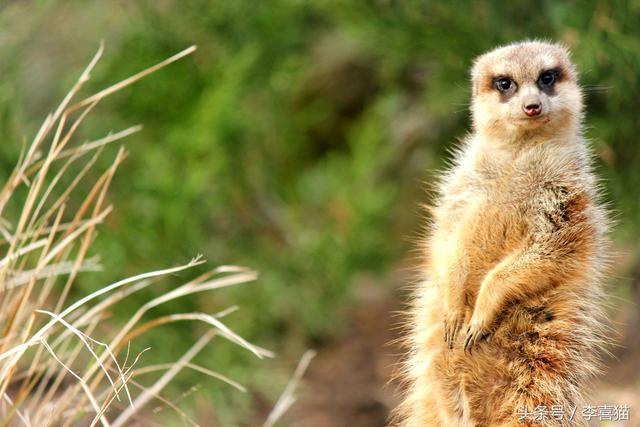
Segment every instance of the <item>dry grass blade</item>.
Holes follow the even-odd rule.
[[[103,90],[71,107],[68,111],[72,112],[91,104],[92,103],[100,100],[128,86],[154,72],[194,52],[198,48],[195,46],[190,46],[190,47],[157,64],[130,77],[118,83]]]
[[[9,278],[5,283],[5,288],[8,289],[21,286],[27,283],[33,278],[40,279],[51,276],[61,276],[70,274],[74,267],[73,263],[67,261],[53,264],[44,267],[38,271],[34,269],[23,271],[16,274]],[[93,272],[100,271],[102,268],[96,257],[85,260],[79,267],[75,267],[76,271],[87,272]]]
[[[129,407],[121,414],[116,419],[113,424],[113,427],[122,427],[132,417],[136,410],[143,407],[155,396],[183,369],[215,336],[215,331],[209,331],[204,335],[155,383],[148,389],[143,392],[135,401],[133,405]]]
[[[55,352],[48,344],[45,339],[41,341],[43,345],[51,355],[58,363],[65,370],[78,380],[83,390],[86,394],[90,402],[92,407],[98,415],[101,411],[94,395],[90,388],[84,380],[69,367],[57,356]],[[109,425],[108,421],[104,417],[98,416],[103,426],[108,427]]]
[[[62,324],[75,335],[79,338],[93,358],[103,371],[106,377],[113,388],[116,389],[116,385],[106,369],[93,349],[91,343],[96,344],[105,348],[105,352],[117,367],[117,372],[119,376],[127,395],[128,400],[132,403],[131,395],[126,385],[125,375],[122,369],[118,364],[117,360],[108,345],[90,337],[71,325],[59,316],[46,310],[36,310],[36,312],[46,314]],[[116,397],[120,396],[116,391]]]
[[[295,392],[297,387],[308,367],[312,359],[316,356],[316,352],[313,350],[307,350],[303,355],[299,362],[293,375],[279,399],[263,425],[263,427],[272,427],[284,414],[296,400]]]
[[[20,410],[16,409],[15,410],[15,411],[20,420],[24,425],[29,427],[32,425],[30,422],[27,414],[23,414]],[[14,407],[14,404],[10,397],[6,394],[3,395],[3,400],[8,403],[11,407]]]
[[[258,358],[269,357],[273,357],[272,353],[250,343],[235,333],[215,317],[204,313],[182,313],[178,314],[174,314],[155,319],[142,325],[133,331],[126,337],[127,341],[136,337],[142,333],[152,328],[159,326],[163,324],[181,321],[200,321],[208,324],[218,331],[220,335],[254,353]]]
[[[192,363],[186,363],[183,367],[188,368],[224,382],[242,392],[247,392],[246,388],[239,383],[222,374]],[[138,369],[133,372],[134,377],[148,373],[170,369],[175,364],[169,363],[165,364],[151,365]]]

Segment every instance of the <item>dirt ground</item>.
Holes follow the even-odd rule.
[[[386,426],[385,422],[390,410],[396,404],[396,385],[389,380],[393,377],[394,366],[399,361],[399,347],[389,343],[394,340],[393,328],[397,323],[392,317],[392,312],[399,309],[399,304],[392,300],[378,299],[360,305],[353,311],[349,333],[344,338],[320,350],[306,374],[300,398],[287,415],[285,424],[294,427],[337,427],[341,426],[364,427],[374,427]]]

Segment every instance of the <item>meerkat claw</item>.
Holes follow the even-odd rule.
[[[471,326],[469,326],[463,347],[466,354],[471,355],[473,347],[490,336],[490,333],[480,328],[474,328]]]
[[[471,350],[473,338],[473,336],[470,332],[471,327],[469,327],[467,331],[466,337],[464,342],[463,349],[465,354],[471,354]]]
[[[461,329],[462,325],[462,320],[459,316],[455,316],[444,320],[444,341],[446,342],[449,349],[453,349],[455,339],[459,330]]]

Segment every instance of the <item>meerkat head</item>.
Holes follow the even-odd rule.
[[[576,69],[570,60],[568,50],[559,45],[535,41],[513,44],[493,50],[477,58],[472,69],[472,115],[474,128],[478,132],[499,137],[516,137],[525,133],[529,135],[552,136],[557,135],[561,129],[577,131],[582,115],[582,96],[578,85]]]

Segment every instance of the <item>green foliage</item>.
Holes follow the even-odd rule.
[[[106,265],[105,279],[177,263],[201,251],[212,264],[235,263],[261,270],[260,283],[224,293],[226,301],[202,298],[198,307],[185,305],[184,310],[213,311],[231,302],[242,308],[230,324],[240,333],[264,346],[295,348],[340,333],[356,282],[365,275],[382,276],[406,256],[409,246],[403,237],[414,235],[418,227],[417,204],[425,199],[419,180],[430,179],[430,171],[443,164],[447,148],[468,129],[468,70],[473,57],[496,45],[526,38],[546,38],[563,41],[572,48],[587,92],[588,129],[613,207],[619,213],[620,239],[637,236],[640,222],[638,126],[636,94],[640,91],[640,3],[623,1],[544,2],[500,2],[284,0],[269,1],[191,1],[95,3],[83,13],[79,4],[59,1],[48,3],[38,24],[51,30],[53,41],[73,52],[76,68],[63,70],[74,77],[100,38],[106,38],[107,54],[94,77],[93,88],[120,79],[193,43],[200,46],[195,56],[171,66],[98,107],[103,117],[82,131],[86,136],[140,122],[146,128],[130,140],[131,155],[113,183],[111,198],[117,209],[97,244]],[[33,40],[43,36],[32,33],[4,46],[4,74],[12,77],[0,83],[0,114],[3,170],[7,171],[24,131],[15,122],[35,123],[42,107],[33,107],[19,91],[29,91],[29,78],[46,79],[25,62],[34,55],[48,55]],[[56,36],[55,24],[67,15],[84,18],[74,22],[86,36],[82,41]],[[234,368],[234,356],[224,356],[219,369],[250,378],[257,366]],[[64,88],[60,84],[45,100],[48,106]],[[85,286],[95,286],[87,277]]]

